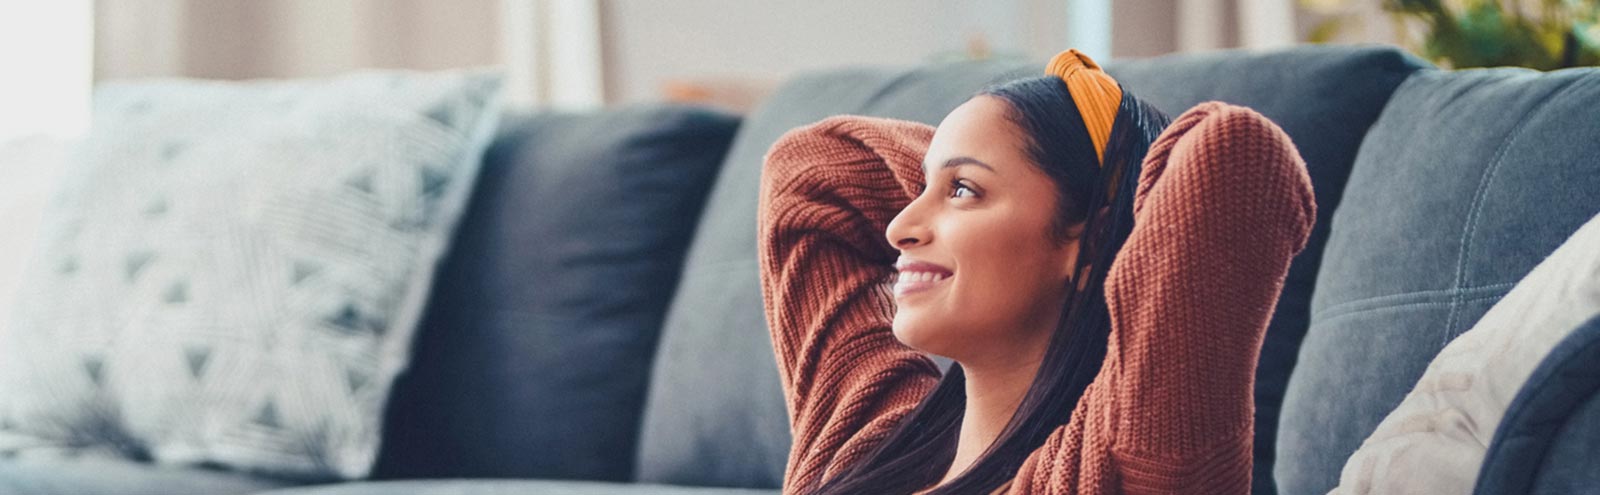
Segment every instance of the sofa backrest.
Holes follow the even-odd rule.
[[[725,162],[707,204],[666,322],[656,360],[641,433],[638,472],[641,481],[698,485],[777,487],[781,481],[790,445],[789,426],[761,301],[755,242],[757,191],[763,155],[784,131],[837,114],[859,114],[935,123],[986,84],[1040,74],[1043,64],[1013,61],[956,63],[901,69],[848,69],[805,75],[786,84],[745,122]],[[1306,324],[1306,311],[1326,232],[1325,215],[1333,213],[1360,140],[1398,83],[1426,64],[1389,47],[1302,47],[1283,51],[1260,53],[1236,51],[1113,62],[1106,66],[1125,88],[1174,116],[1202,101],[1221,100],[1254,108],[1280,124],[1299,147],[1310,168],[1319,204],[1319,226],[1306,250],[1295,262],[1267,338],[1258,385],[1258,435],[1271,438],[1280,395]],[[1256,463],[1270,466],[1270,440],[1260,454]]]
[[[1364,141],[1344,195],[1343,206],[1336,211],[1313,301],[1311,323],[1285,399],[1276,477],[1283,494],[1324,494],[1336,485],[1344,462],[1404,398],[1435,356],[1450,341],[1468,329],[1517,282],[1600,209],[1600,69],[1576,69],[1544,73],[1523,69],[1479,69],[1455,71],[1424,71],[1403,82]]]

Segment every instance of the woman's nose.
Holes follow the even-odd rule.
[[[916,237],[905,237],[892,241],[893,245],[898,249],[905,249],[914,246],[920,242]]]
[[[892,219],[886,229],[886,237],[889,243],[896,249],[903,250],[928,242],[930,237],[928,231],[916,217],[916,202],[913,202]]]

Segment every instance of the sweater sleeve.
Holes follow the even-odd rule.
[[[1253,378],[1262,340],[1292,259],[1304,246],[1316,215],[1309,175],[1289,138],[1275,124],[1251,110],[1219,103],[1205,103],[1183,114],[1156,140],[1145,160],[1135,201],[1135,227],[1109,273],[1105,288],[1112,324],[1105,364],[1067,425],[1053,434],[1025,463],[1011,493],[1249,493],[1253,428]]]
[[[765,311],[787,403],[793,440],[784,482],[785,493],[798,493],[864,456],[936,385],[941,371],[927,356],[898,342],[892,333],[893,303],[888,283],[898,253],[884,237],[886,226],[922,187],[921,162],[934,129],[921,123],[841,115],[788,132],[768,152],[762,174],[758,218],[758,248]]]

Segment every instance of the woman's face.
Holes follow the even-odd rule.
[[[1057,195],[1055,184],[1028,157],[1022,132],[1008,117],[1010,105],[996,97],[978,96],[955,109],[939,124],[923,162],[927,188],[890,222],[885,233],[889,242],[901,252],[893,295],[897,306],[892,329],[898,340],[913,348],[954,359],[966,366],[1039,358],[1060,317],[1078,248],[1077,236],[1064,244],[1051,237]]]

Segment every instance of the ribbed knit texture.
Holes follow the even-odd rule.
[[[1135,201],[1135,226],[1104,285],[1113,323],[1105,363],[1068,420],[1028,457],[1006,494],[1248,493],[1250,484],[1254,371],[1262,339],[1292,257],[1302,249],[1316,215],[1309,176],[1290,140],[1276,125],[1249,109],[1213,102],[1200,105],[1181,115],[1150,148]],[[785,493],[796,493],[862,459],[938,382],[940,371],[929,358],[897,341],[891,331],[894,306],[889,284],[897,252],[884,237],[886,226],[922,187],[921,163],[934,129],[918,122],[840,115],[788,132],[770,148],[762,178],[758,239],[765,308],[789,410],[793,440],[784,483]]]

